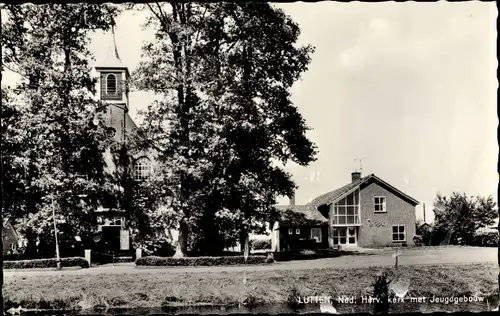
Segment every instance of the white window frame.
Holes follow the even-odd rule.
[[[135,160],[134,167],[134,180],[138,181],[147,179],[151,174],[152,172],[152,165],[151,160],[147,157],[143,156]]]
[[[296,228],[295,232],[297,235],[300,234],[300,228]]]
[[[406,230],[406,225],[404,224],[398,224],[396,225],[392,225],[391,229],[392,241],[395,242],[405,242],[407,241]],[[403,240],[399,240],[399,235],[402,234],[403,234],[404,238]],[[398,227],[398,232],[396,233],[393,232],[394,227]],[[395,241],[394,237],[396,234],[398,237],[397,241],[396,239]],[[403,227],[403,231],[401,234],[400,228]]]
[[[109,95],[117,95],[118,93],[118,79],[116,75],[112,73],[106,75],[106,94]],[[113,76],[115,79],[115,89],[114,93],[110,93],[109,89],[109,85],[108,83],[110,76]]]
[[[386,213],[387,211],[387,200],[386,196],[374,196],[374,212],[377,213]],[[377,205],[382,205],[382,210],[377,210],[375,209]],[[378,199],[383,199],[383,201],[381,204],[380,202],[378,203],[375,201]]]
[[[293,234],[293,229],[291,228],[288,229],[288,234],[291,235]]]
[[[312,229],[311,227],[310,235],[310,239],[315,239],[317,243],[321,243],[322,241],[322,229],[319,227],[313,227]],[[318,236],[314,236],[313,231],[317,231],[319,230],[319,238],[315,238],[317,237],[318,237]]]
[[[357,189],[347,193],[341,198],[337,201],[331,205],[330,212],[331,210],[332,224],[337,227],[346,226],[357,226],[361,224],[360,215],[360,198],[361,198],[359,189]],[[354,209],[354,214],[348,214],[347,210],[348,206]],[[352,196],[352,203],[348,203],[347,198]],[[340,214],[339,209],[344,209],[344,214]],[[353,219],[353,222],[348,223],[348,219]],[[344,221],[344,223],[340,224],[341,221]],[[357,198],[357,204],[355,202]]]

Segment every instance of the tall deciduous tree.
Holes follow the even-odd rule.
[[[15,88],[18,98],[9,101],[10,113],[2,113],[2,120],[8,123],[1,128],[12,132],[6,142],[12,144],[9,151],[4,153],[6,170],[12,170],[7,176],[14,185],[6,191],[22,188],[24,194],[18,196],[18,202],[14,197],[17,192],[5,192],[12,198],[7,211],[24,225],[27,238],[38,235],[53,236],[51,208],[56,207],[59,216],[69,223],[73,234],[84,234],[90,232],[91,213],[106,190],[112,190],[105,172],[104,151],[111,145],[112,140],[103,121],[96,121],[95,117],[106,109],[94,97],[95,82],[91,75],[88,46],[90,32],[108,29],[118,11],[112,5],[65,4],[29,5],[6,5],[4,9],[8,18],[2,22],[2,62],[5,67],[21,75],[23,79]],[[80,195],[87,195],[86,203],[81,203]],[[14,207],[18,203],[22,207]]]
[[[434,204],[434,218],[433,239],[438,238],[448,244],[472,245],[474,234],[481,228],[493,225],[498,216],[496,208],[496,203],[491,196],[487,197],[469,197],[464,193],[454,192],[450,198],[438,194]]]
[[[181,186],[177,201],[180,216],[179,255],[186,255],[186,241],[189,225],[195,225],[208,238],[220,232],[223,223],[228,222],[236,225],[242,240],[248,241],[248,233],[270,218],[277,195],[291,195],[294,185],[290,175],[275,163],[293,161],[303,166],[314,160],[315,147],[306,137],[307,125],[290,98],[290,88],[307,68],[312,50],[310,46],[296,46],[300,28],[287,16],[267,3],[171,3],[167,4],[150,4],[145,8],[152,14],[147,25],[156,29],[156,40],[144,47],[144,58],[136,73],[140,87],[163,95],[164,99],[151,105],[146,112],[143,130],[150,135],[147,139],[163,148],[159,162],[174,170],[173,174]]]

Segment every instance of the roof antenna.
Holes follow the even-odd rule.
[[[361,173],[362,173],[362,162],[365,158],[366,159],[370,157],[363,157],[361,158],[357,158],[353,160],[355,161],[359,161],[359,168],[358,172]]]

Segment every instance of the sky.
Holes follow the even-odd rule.
[[[430,3],[405,2],[360,3],[354,2],[281,3],[276,5],[288,14],[299,24],[301,31],[300,44],[312,44],[315,49],[309,69],[292,88],[292,99],[311,129],[307,136],[318,146],[317,160],[306,167],[291,165],[286,166],[297,185],[296,204],[304,204],[320,194],[333,190],[351,181],[351,172],[361,167],[355,159],[362,158],[362,174],[367,175],[372,173],[421,202],[417,207],[417,219],[422,218],[425,203],[427,223],[432,220],[432,204],[438,192],[448,196],[455,191],[464,192],[468,195],[492,196],[497,200],[498,173],[496,168],[498,157],[497,131],[496,26],[497,11],[494,2],[432,2]],[[140,12],[125,12],[117,19],[116,40],[122,62],[133,71],[140,59],[142,42],[152,38],[152,32],[141,28],[146,14]],[[146,92],[135,91],[130,96],[130,113],[137,123],[141,121],[136,112],[147,107],[155,97]],[[90,48],[98,61],[107,55],[111,34],[95,33]],[[280,204],[288,204],[288,197],[278,199]]]

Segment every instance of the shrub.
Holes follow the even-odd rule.
[[[271,239],[266,239],[262,240],[251,240],[251,245],[250,245],[253,250],[260,250],[271,249]]]
[[[164,257],[173,256],[174,254],[176,249],[175,249],[174,245],[167,241],[163,241],[165,242],[160,243],[158,247],[151,255]]]
[[[277,252],[274,253],[274,260],[277,261],[305,260],[327,258],[331,258],[338,257],[347,253],[342,251],[331,249],[333,250],[318,250],[314,251],[306,250],[299,251]]]
[[[38,259],[28,260],[8,261],[4,261],[3,266],[4,269],[22,269],[45,268],[57,268],[57,262],[55,258],[50,258],[48,259]],[[79,266],[82,268],[89,268],[89,263],[85,258],[79,257],[70,257],[66,258],[61,258],[61,267],[74,267]]]
[[[474,239],[474,246],[487,247],[498,247],[499,235],[498,231],[494,231],[496,232],[484,232],[475,234]]]
[[[415,246],[422,246],[423,244],[423,237],[420,235],[415,235],[413,238],[413,239]]]
[[[299,299],[302,295],[303,296],[299,289],[294,285],[289,289],[289,293],[287,299],[287,303],[288,307],[294,310],[297,310],[303,307],[304,303]]]
[[[266,263],[267,256],[248,256],[246,263],[243,256],[233,256],[211,257],[193,257],[177,258],[167,257],[148,256],[137,259],[135,262],[137,266],[142,266],[223,266],[227,265],[250,264],[259,264]]]

